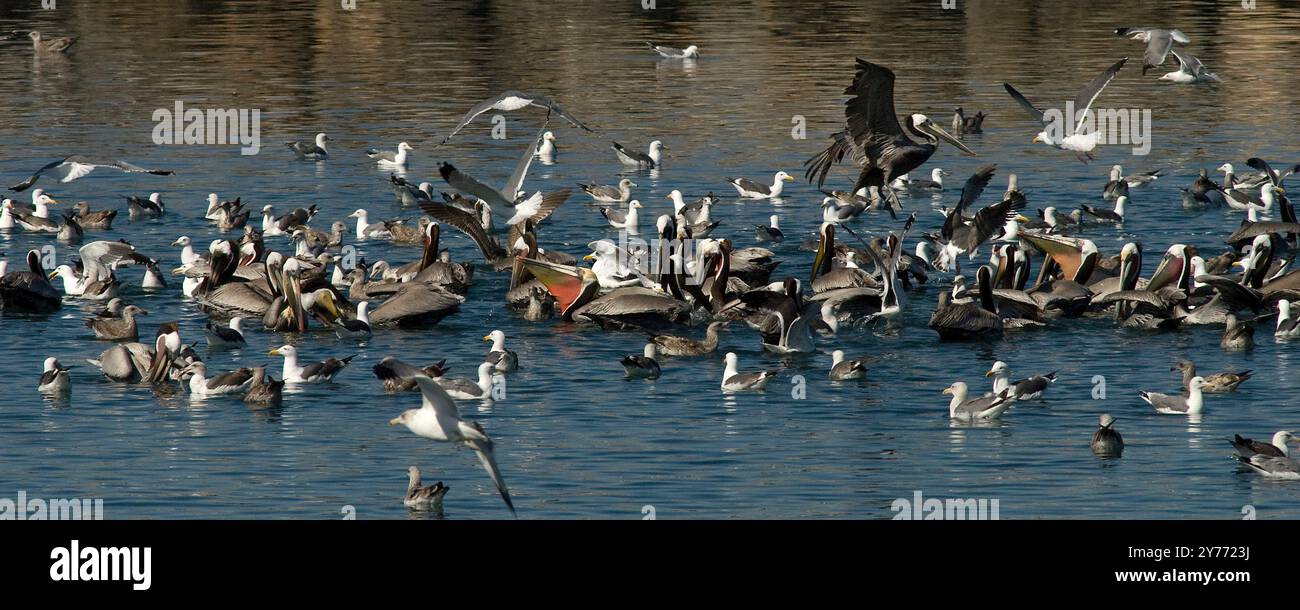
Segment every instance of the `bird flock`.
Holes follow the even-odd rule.
[[[668,194],[673,211],[655,216],[634,194],[638,182],[624,176],[612,184],[576,184],[611,228],[644,241],[594,239],[580,260],[543,239],[552,214],[572,197],[573,188],[524,189],[532,162],[555,163],[561,149],[550,122],[556,118],[594,139],[596,132],[548,97],[507,90],[474,105],[439,143],[427,147],[451,159],[453,137],[486,112],[545,111],[545,119],[503,184],[484,181],[496,169],[443,159],[436,170],[449,192],[406,180],[409,158],[422,148],[400,141],[394,150],[366,149],[363,154],[384,171],[396,205],[424,213],[418,220],[377,220],[359,208],[321,230],[317,205],[284,210],[208,195],[205,213],[216,239],[176,238],[176,265],[139,251],[129,241],[92,240],[93,232],[111,229],[118,210],[79,202],[60,217],[50,217],[57,198],[42,188],[31,189],[30,202],[4,198],[0,230],[45,233],[79,247],[76,261],[46,270],[39,250],[28,251],[25,271],[0,263],[0,305],[5,313],[48,315],[70,300],[105,304],[83,324],[109,347],[88,362],[113,383],[178,384],[197,397],[232,395],[255,407],[279,407],[287,384],[329,383],[348,371],[354,357],[302,354],[288,341],[268,353],[283,358],[278,378],[263,365],[211,371],[174,322],[163,322],[145,343],[138,326],[151,312],[118,296],[127,269],[139,266],[144,290],[169,290],[168,277],[182,277],[179,293],[210,315],[201,332],[211,350],[246,346],[245,332],[330,333],[355,342],[392,329],[427,329],[460,310],[478,273],[509,273],[506,294],[491,296],[524,320],[644,333],[644,351],[621,358],[627,378],[654,380],[665,374],[662,358],[717,357],[724,329],[739,323],[757,331],[760,347],[775,354],[811,353],[849,326],[899,325],[911,291],[937,273],[952,273],[952,288],[941,291],[927,325],[941,341],[1001,341],[1016,333],[1049,331],[1080,318],[1112,317],[1117,327],[1155,333],[1195,327],[1222,328],[1222,350],[1250,350],[1257,325],[1273,317],[1278,341],[1300,336],[1291,305],[1300,290],[1300,272],[1288,269],[1300,228],[1283,183],[1300,165],[1276,169],[1259,157],[1244,161],[1255,172],[1239,176],[1228,162],[1219,183],[1202,170],[1181,193],[1184,208],[1222,207],[1247,213],[1214,257],[1181,243],[1169,244],[1151,276],[1143,278],[1143,244],[1129,243],[1109,257],[1086,234],[1093,224],[1121,224],[1140,190],[1167,176],[1159,169],[1126,176],[1117,164],[1097,189],[1111,208],[1085,204],[1067,214],[1050,205],[1027,217],[1028,195],[1013,173],[999,201],[981,207],[978,201],[998,174],[996,164],[983,165],[957,189],[941,167],[911,178],[946,142],[968,157],[978,155],[965,136],[982,133],[987,114],[956,109],[950,134],[924,114],[894,111],[894,72],[859,58],[845,94],[844,129],[829,135],[829,146],[804,161],[805,177],[820,192],[821,227],[798,247],[815,253],[811,270],[782,269],[774,248],[788,241],[777,213],[728,237],[714,237],[726,220],[713,217],[719,195]],[[500,329],[483,336],[491,345],[472,378],[451,377],[445,360],[419,367],[389,355],[371,368],[386,392],[420,391],[421,403],[388,421],[426,439],[471,448],[512,515],[516,510],[486,429],[461,415],[456,401],[492,400],[521,363]],[[984,393],[959,380],[944,389],[951,419],[968,423],[1002,418],[1019,402],[1045,400],[1057,378],[1056,371],[1013,378],[1011,365],[998,360],[987,373],[993,384]],[[1156,413],[1201,417],[1211,394],[1237,391],[1252,371],[1201,374],[1185,359],[1172,368],[1184,375],[1180,393],[1140,392]],[[1187,85],[1219,82],[1197,59],[1173,48],[1190,40],[1179,30],[1119,27],[1114,34],[1147,42],[1142,74],[1174,55],[1180,68],[1160,78]],[[38,184],[67,184],[102,168],[141,176],[173,174],[112,159],[73,155],[46,164],[9,188],[16,196]],[[1239,436],[1230,441],[1241,463],[1269,477],[1300,478],[1300,466],[1286,451],[1294,436],[1282,430],[1268,444]],[[806,373],[806,359],[776,369],[744,371],[736,352],[725,352],[720,392],[761,392],[788,367]],[[671,172],[667,147],[660,139],[634,147],[608,141],[621,173]],[[787,197],[793,176],[777,170],[767,179],[723,178],[747,206]],[[421,254],[411,262],[348,260],[347,244],[379,239],[418,246]],[[825,375],[838,383],[867,378],[874,358],[835,349]],[[331,137],[320,132],[308,140],[284,143],[290,155],[306,163],[352,162],[330,149]],[[913,195],[960,192],[933,230],[903,203]],[[405,505],[421,509],[440,508],[448,487],[422,484],[419,468],[410,466]],[[1090,448],[1100,457],[1120,457],[1125,449],[1111,413],[1101,414]],[[171,213],[160,192],[124,197],[129,217],[164,222]],[[45,356],[38,391],[71,393],[72,366]],[[1054,140],[1045,130],[1034,138],[1090,162],[1099,143],[1085,134]],[[1125,66],[1126,58],[1112,63],[1076,97],[1075,109],[1085,112]],[[441,244],[443,228],[452,227],[472,240],[483,260],[456,260]],[[862,219],[883,211],[902,225],[868,240],[859,235]],[[825,187],[833,168],[847,159],[859,172],[843,191]],[[66,53],[76,40],[31,34],[37,53]],[[670,61],[696,61],[701,51],[646,44],[650,51]],[[1046,115],[1009,83],[1005,92],[1039,124]],[[970,285],[960,267],[976,265]]]

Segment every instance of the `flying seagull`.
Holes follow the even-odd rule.
[[[1147,47],[1144,54],[1143,75],[1152,67],[1162,65],[1175,42],[1186,44],[1191,41],[1186,35],[1177,29],[1168,30],[1164,29],[1127,27],[1115,29],[1115,35],[1120,36],[1126,36],[1139,41],[1147,42]]]
[[[542,140],[546,125],[531,142],[504,186],[498,191],[446,162],[439,164],[440,175],[456,190],[484,201],[491,211],[505,217],[509,226],[531,219],[537,222],[546,217],[568,198],[571,188],[544,194],[539,191],[526,199],[522,190],[522,185],[536,151]]]
[[[1105,87],[1112,81],[1129,58],[1125,57],[1116,62],[1091,81],[1076,97],[1073,103],[1076,117],[1065,117],[1071,122],[1072,132],[1057,134],[1055,138],[1045,129],[1034,136],[1032,143],[1042,142],[1057,148],[1074,152],[1086,164],[1092,157],[1091,152],[1097,145],[1098,134],[1094,132],[1085,133],[1081,131],[1088,117],[1087,111]],[[1045,113],[1037,108],[1010,84],[1004,83],[1004,88],[1026,112],[1045,126],[1052,122]]]
[[[497,490],[513,515],[515,511],[510,495],[494,458],[494,444],[479,423],[466,420],[461,417],[455,401],[444,389],[421,369],[392,358],[385,358],[389,365],[385,368],[376,367],[375,372],[383,378],[414,379],[423,396],[421,408],[407,410],[397,417],[390,420],[390,425],[403,424],[416,435],[436,441],[462,444],[474,450]]]
[[[509,111],[519,110],[528,106],[534,106],[547,109],[547,117],[554,113],[575,126],[589,132],[594,131],[566,112],[553,101],[543,97],[532,95],[517,91],[509,91],[483,101],[473,107],[464,115],[459,123],[437,146],[445,144],[463,128],[476,117],[490,110]]]
[[[82,155],[72,155],[61,160],[52,162],[44,166],[20,183],[10,187],[11,191],[20,192],[26,190],[36,183],[41,176],[46,175],[54,178],[63,183],[71,182],[89,174],[96,168],[105,167],[113,168],[129,173],[145,173],[157,175],[173,175],[174,171],[169,170],[147,169],[123,161],[91,157]]]

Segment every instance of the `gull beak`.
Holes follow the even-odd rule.
[[[174,240],[170,245],[172,246],[176,246],[180,244],[179,239],[178,240]]]
[[[990,377],[994,375],[995,371],[993,370],[988,370],[985,375],[986,377]]]
[[[950,386],[949,388],[945,388],[942,393],[946,395],[951,395],[952,393],[952,389]]]
[[[932,131],[935,136],[946,141],[956,147],[968,156],[979,156],[974,151],[969,148],[959,140],[949,134],[941,128],[929,122],[925,127]]]
[[[791,176],[788,175],[783,178],[784,181],[793,182],[794,180],[795,179]]]
[[[588,255],[584,255],[583,260],[588,261],[594,261],[596,257],[592,254],[586,254]]]
[[[56,278],[58,276],[58,272],[56,269],[55,271],[51,271],[48,275],[48,279],[52,280]]]
[[[490,335],[486,335],[482,337],[483,342],[484,341],[489,341],[491,340],[491,336]]]
[[[397,425],[401,423],[401,417],[397,417],[392,419],[388,422],[390,426],[393,425]]]
[[[48,201],[51,204],[55,204],[59,203],[57,199],[50,197],[49,196]]]
[[[268,351],[268,355],[273,356],[277,355],[281,355],[281,353],[280,348],[276,348]]]

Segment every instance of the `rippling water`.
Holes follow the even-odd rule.
[[[669,209],[668,191],[731,193],[722,176],[768,177],[779,168],[794,172],[838,125],[855,55],[894,68],[899,112],[925,112],[946,126],[954,106],[991,113],[983,133],[966,140],[982,157],[959,157],[946,144],[926,167],[946,167],[957,185],[981,163],[999,163],[995,193],[1015,171],[1035,208],[1096,203],[1112,162],[1132,171],[1163,168],[1168,177],[1134,195],[1126,226],[1087,232],[1108,256],[1130,239],[1143,242],[1151,262],[1174,240],[1217,254],[1240,217],[1225,211],[1185,212],[1177,192],[1202,168],[1255,156],[1294,162],[1299,14],[1293,3],[1260,2],[1253,12],[1232,3],[1061,3],[965,1],[945,12],[938,3],[786,2],[661,1],[650,11],[633,2],[358,2],[355,12],[321,1],[62,3],[53,11],[0,7],[0,31],[27,29],[81,37],[70,57],[34,57],[24,39],[0,50],[0,176],[11,185],[48,160],[76,152],[100,153],[177,171],[171,178],[103,173],[49,189],[60,199],[122,208],[119,195],[162,191],[170,210],[162,220],[126,221],[90,239],[129,239],[143,252],[177,265],[172,239],[185,233],[206,244],[216,233],[201,217],[207,192],[283,209],[316,203],[321,227],[363,206],[375,217],[414,216],[398,208],[364,148],[408,141],[416,147],[409,176],[437,183],[436,162],[448,159],[494,183],[505,176],[541,121],[537,111],[509,114],[507,142],[492,141],[485,116],[442,149],[431,148],[471,104],[506,88],[544,92],[601,132],[594,137],[560,126],[558,163],[533,166],[529,189],[616,182],[621,168],[607,148],[610,138],[638,148],[659,138],[672,149],[664,171],[633,176],[650,218]],[[508,515],[470,451],[425,441],[385,423],[419,398],[384,394],[368,368],[388,354],[418,363],[447,358],[458,375],[470,375],[485,351],[482,334],[502,328],[525,365],[509,379],[509,400],[460,407],[487,427],[522,518],[640,518],[646,504],[661,518],[890,517],[893,498],[998,497],[1002,518],[1235,518],[1248,503],[1263,517],[1298,517],[1296,484],[1271,482],[1235,467],[1227,441],[1235,432],[1258,438],[1299,425],[1296,345],[1278,345],[1264,332],[1252,353],[1225,354],[1212,327],[1157,335],[1116,330],[1108,319],[1073,320],[990,344],[941,344],[925,326],[940,286],[921,286],[899,324],[845,332],[810,355],[784,359],[760,352],[757,334],[738,324],[724,332],[720,352],[737,351],[743,369],[787,365],[767,393],[724,396],[718,391],[721,358],[671,359],[657,382],[624,381],[618,357],[641,350],[643,337],[551,322],[528,324],[502,306],[507,277],[481,269],[463,311],[429,330],[380,332],[360,347],[319,331],[292,339],[307,358],[360,354],[334,385],[305,386],[277,412],[252,411],[233,397],[206,400],[106,382],[84,361],[105,349],[80,323],[92,308],[74,300],[48,319],[4,315],[0,371],[0,496],[102,497],[109,518],[338,518],[346,504],[361,518],[414,517],[401,504],[409,464],[448,484],[446,518],[499,518]],[[1153,150],[1133,158],[1124,145],[1104,149],[1092,166],[1028,141],[1036,129],[1000,88],[1009,81],[1044,106],[1068,98],[1108,64],[1125,55],[1135,58],[1101,98],[1102,104],[1153,110]],[[983,372],[998,358],[1020,373],[1061,372],[1045,402],[1019,404],[998,424],[976,427],[950,425],[942,389],[957,378],[983,389]],[[261,108],[263,152],[242,157],[236,147],[154,146],[152,112],[178,100],[190,107]],[[775,249],[783,264],[775,277],[806,276],[812,257],[797,244],[817,230],[820,194],[800,181],[775,202],[724,201],[713,214],[741,247],[753,241],[750,226],[777,212],[790,239]],[[1141,45],[1109,34],[1119,25],[1175,25],[1192,37],[1187,49],[1226,80],[1216,87],[1183,87],[1139,77]],[[1210,397],[1203,421],[1153,414],[1136,391],[1177,389],[1169,365],[1188,355],[1205,371],[1254,368],[1257,375],[1236,394]],[[613,235],[593,206],[576,196],[541,233],[544,246],[581,256],[588,240]],[[204,316],[173,287],[149,294],[138,288],[139,269],[128,269],[123,297],[151,311],[144,328],[177,318],[187,341],[200,339]],[[285,338],[255,329],[243,351],[202,353],[212,370],[260,364]],[[33,390],[46,354],[76,365],[71,399],[49,402]],[[1113,412],[1129,447],[1121,460],[1098,461],[1087,446],[1101,411]],[[864,384],[825,381],[831,349],[879,356]],[[296,162],[278,143],[331,133],[333,156],[325,163]],[[943,196],[906,199],[926,231],[939,227],[938,208],[956,197],[952,188]],[[640,46],[644,40],[703,49],[697,62],[658,61]],[[367,260],[412,261],[419,249],[370,241],[357,245]],[[17,231],[0,236],[8,261],[53,240]],[[478,258],[472,241],[449,230],[443,240],[458,260]],[[862,217],[863,231],[877,235],[899,226],[880,215]],[[807,399],[793,401],[788,388],[795,373],[808,377]],[[807,118],[809,140],[791,139],[794,116]],[[1094,375],[1106,376],[1107,399],[1092,400]],[[846,187],[851,172],[840,168],[831,183]],[[268,246],[285,251],[285,238],[268,238]],[[56,243],[61,260],[76,251]]]

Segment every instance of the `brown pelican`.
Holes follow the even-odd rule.
[[[733,352],[728,352],[724,358],[725,366],[720,387],[725,392],[748,391],[759,391],[764,390],[769,381],[777,375],[777,370],[767,370],[756,372],[748,372],[742,373],[738,372],[738,356]]]
[[[370,325],[410,327],[433,325],[445,317],[458,311],[465,298],[430,282],[410,282],[404,284],[388,299],[368,314]]]
[[[108,379],[119,382],[156,384],[167,380],[171,371],[173,350],[169,346],[175,337],[169,332],[165,334],[162,328],[156,337],[153,347],[140,343],[124,343],[116,344],[102,353],[98,359],[87,360],[89,363],[99,368]]]
[[[63,366],[55,357],[47,357],[43,364],[43,372],[38,383],[38,391],[45,393],[66,393],[70,391],[70,367]]]
[[[1099,428],[1093,433],[1090,447],[1093,453],[1099,457],[1121,457],[1124,446],[1122,435],[1113,429],[1115,418],[1107,413],[1103,413],[1099,419]]]
[[[522,265],[540,281],[556,299],[562,318],[567,321],[590,322],[609,328],[641,327],[654,329],[685,321],[691,309],[691,305],[670,295],[645,288],[631,287],[618,288],[598,297],[599,279],[590,269],[558,264],[531,258],[519,258]]]
[[[409,481],[404,501],[405,506],[419,510],[430,510],[438,512],[442,510],[443,498],[450,488],[439,481],[435,484],[426,486],[421,484],[421,477],[420,470],[413,464],[408,470]]]
[[[129,305],[123,308],[121,316],[117,318],[101,317],[94,317],[86,320],[86,326],[92,330],[97,338],[116,341],[138,341],[138,327],[135,315],[147,315],[148,312],[134,305]]]
[[[462,419],[454,399],[434,380],[415,367],[393,359],[385,373],[396,377],[414,379],[418,385],[422,395],[422,406],[418,409],[410,409],[389,421],[390,425],[402,424],[418,436],[441,442],[461,443],[474,450],[504,501],[514,515],[514,508],[507,488],[495,460],[493,443],[480,424]]]
[[[41,264],[41,255],[39,250],[30,250],[27,255],[29,270],[9,272],[0,277],[0,308],[7,312],[49,313],[60,309],[62,301],[59,293],[55,290]]]
[[[1240,384],[1251,378],[1252,370],[1245,370],[1237,373],[1226,372],[1203,376],[1202,393],[1227,393],[1235,391]],[[1183,375],[1183,386],[1185,392],[1189,389],[1191,379],[1198,377],[1195,365],[1192,361],[1184,359],[1179,361],[1170,369],[1181,371]]]
[[[953,303],[951,291],[940,292],[938,305],[927,325],[937,332],[942,340],[961,340],[994,337],[1001,337],[1004,327],[1002,319],[996,311],[991,285],[991,270],[986,266],[982,266],[977,273],[978,293],[979,302]]]
[[[621,363],[625,370],[625,377],[632,378],[657,379],[661,374],[661,367],[655,359],[656,353],[656,345],[652,341],[645,345],[642,355],[626,355],[622,358]]]
[[[313,142],[300,141],[286,142],[285,145],[301,160],[322,160],[328,158],[329,154],[327,148],[326,143],[332,140],[324,132],[316,134]]]
[[[794,278],[787,278],[782,284],[780,290],[761,289],[748,291],[739,296],[735,305],[746,311],[745,320],[748,325],[761,333],[763,349],[778,353],[811,352],[815,349],[811,334],[811,325],[816,309],[810,307],[806,309],[799,281]]]
[[[937,126],[924,114],[912,114],[907,117],[906,129],[925,142],[918,144],[906,135],[894,107],[894,72],[882,66],[857,59],[854,81],[844,93],[853,96],[845,104],[846,129],[831,135],[832,143],[822,152],[805,161],[806,177],[811,181],[815,176],[820,189],[831,167],[850,153],[855,164],[862,168],[852,190],[856,192],[865,187],[876,186],[893,206],[901,207],[897,195],[889,185],[898,177],[905,175],[919,167],[934,154],[941,139],[950,143],[967,155],[976,156],[973,151]]]

